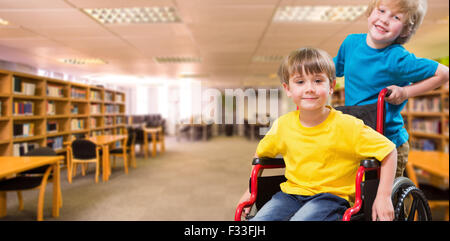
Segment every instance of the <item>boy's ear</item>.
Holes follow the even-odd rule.
[[[333,94],[335,87],[336,83],[336,79],[335,79],[331,82],[330,91],[330,95]]]
[[[282,85],[284,89],[284,90],[289,98],[291,96],[290,92],[289,85],[285,83],[282,83]]]

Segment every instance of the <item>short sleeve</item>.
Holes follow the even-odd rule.
[[[271,158],[275,157],[279,154],[281,153],[280,142],[280,136],[279,119],[278,119],[276,120],[275,120],[270,129],[259,143],[257,147],[256,154],[260,157],[271,157]]]
[[[428,78],[434,76],[438,66],[438,62],[429,59],[416,57],[413,53],[410,53],[401,47],[402,48],[396,48],[396,51],[393,51],[389,59],[391,68],[392,71],[397,80],[407,84],[411,83],[415,83]]]
[[[354,143],[356,153],[359,159],[370,158],[375,158],[381,162],[390,152],[396,148],[395,144],[387,138],[381,134],[377,132],[371,128],[363,124],[363,122],[357,119],[355,127],[358,131],[355,132]]]
[[[344,76],[345,57],[346,51],[345,53],[345,48],[346,44],[348,41],[348,36],[342,43],[338,51],[338,54],[333,59],[335,66],[336,71],[336,75],[337,77],[341,77]]]

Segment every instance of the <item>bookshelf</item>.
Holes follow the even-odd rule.
[[[39,76],[4,70],[0,70],[0,155],[20,155],[37,146],[50,146],[58,153],[66,152],[63,143],[73,137],[108,134],[124,134],[125,120],[125,94],[119,91],[108,90],[98,86],[92,86]]]

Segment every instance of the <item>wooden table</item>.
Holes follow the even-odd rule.
[[[53,165],[53,209],[52,214],[55,218],[59,216],[59,209],[61,201],[58,194],[60,189],[60,172],[59,161],[64,160],[64,156],[51,156],[27,157],[23,156],[19,157],[15,156],[0,156],[0,179],[28,170],[47,165]],[[0,192],[0,217],[6,216],[6,192]]]
[[[146,159],[148,156],[148,134],[151,134],[152,140],[152,156],[154,157],[156,154],[156,146],[157,142],[161,143],[160,144],[160,151],[163,152],[165,151],[164,136],[164,135],[162,127],[143,127],[144,135],[144,154]],[[158,133],[159,138],[159,142],[156,138],[156,137]]]
[[[123,141],[123,148],[124,146],[125,148],[126,144],[127,135],[98,135],[100,136],[95,136],[86,138],[86,139],[91,141],[102,148],[103,157],[102,162],[103,165],[102,178],[104,182],[108,180],[111,173],[110,166],[109,149],[109,145],[116,143],[118,141]],[[126,161],[126,155],[124,157],[126,163],[127,159]]]
[[[430,173],[447,179],[449,178],[449,155],[448,153],[429,151],[415,151],[413,150],[409,152],[408,160],[412,165]]]

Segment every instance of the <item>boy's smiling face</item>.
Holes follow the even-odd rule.
[[[283,83],[283,86],[286,92],[288,97],[290,97],[299,108],[301,110],[322,110],[325,106],[329,97],[333,93],[333,88],[330,83],[330,81],[326,74],[322,73],[318,73],[314,74],[303,71],[303,75],[296,73],[289,78],[289,84]]]
[[[405,17],[403,13],[398,12],[391,6],[382,1],[378,6],[374,8],[372,12],[368,18],[368,29],[367,42],[369,46],[373,48],[380,49],[388,46],[394,42],[399,36],[405,35],[404,30],[404,19]]]

